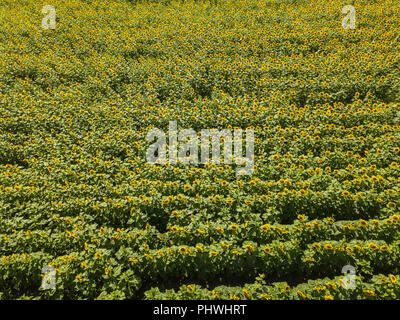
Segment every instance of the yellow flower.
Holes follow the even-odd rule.
[[[223,243],[222,242],[221,247],[227,249],[229,248],[229,245],[225,243]]]
[[[165,255],[162,251],[158,250],[157,249],[157,253],[162,257],[166,256]]]
[[[326,300],[334,300],[334,298],[332,296],[328,295],[323,298]]]
[[[389,219],[386,219],[385,222],[386,224],[391,225],[393,224],[393,220]]]
[[[263,293],[259,295],[261,296],[260,297],[266,300],[271,300],[271,298],[267,295]]]
[[[314,242],[313,247],[317,249],[321,249],[321,245],[319,243],[315,243]]]
[[[194,292],[194,288],[190,285],[187,285],[187,288],[190,293],[193,293]]]
[[[242,291],[246,296],[250,298],[251,296],[250,292],[246,289],[242,289]]]
[[[396,283],[397,281],[397,280],[396,276],[395,276],[391,274],[389,276],[390,280],[392,283]]]
[[[186,251],[187,251],[185,247],[183,247],[183,246],[179,248],[179,252],[182,253],[186,253]]]
[[[369,223],[365,220],[361,219],[359,222],[360,225],[363,226],[367,226],[368,224]]]
[[[254,252],[255,250],[253,246],[249,244],[245,245],[244,248],[250,252]]]
[[[334,283],[329,282],[325,284],[327,285],[326,286],[330,288],[336,289],[337,287],[338,286]]]
[[[179,212],[177,210],[173,210],[171,214],[173,215],[171,216],[178,217],[179,216]]]
[[[374,219],[373,221],[372,219],[372,223],[376,226],[379,227],[380,223],[379,221]]]
[[[270,225],[269,224],[265,224],[261,226],[260,229],[264,231],[266,231],[270,230]]]
[[[238,226],[234,224],[229,227],[231,231],[232,230],[238,230]]]
[[[396,204],[393,202],[388,202],[387,206],[390,208],[396,208]]]
[[[242,255],[242,253],[236,250],[233,250],[232,253],[238,256],[241,255]]]
[[[374,296],[375,294],[376,293],[372,290],[370,290],[364,289],[363,291],[366,296]]]
[[[377,250],[378,248],[378,246],[373,243],[371,243],[367,246],[372,250]]]
[[[218,300],[220,298],[219,294],[214,290],[211,291],[213,292],[211,292],[213,296],[217,298]]]
[[[271,251],[272,250],[268,247],[264,247],[263,251],[267,253],[270,253]]]
[[[343,196],[350,196],[350,192],[346,190],[345,189],[342,193]]]
[[[297,294],[303,298],[303,299],[307,299],[307,297],[301,290],[297,290]]]

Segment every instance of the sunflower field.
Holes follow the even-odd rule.
[[[0,299],[326,299],[400,299],[400,5],[397,0],[166,0],[140,1],[118,0],[2,0],[0,4]],[[153,127],[168,131],[168,123],[175,120],[180,128],[231,130],[237,128],[254,130],[254,169],[251,175],[235,175],[236,164],[217,163],[193,164],[151,164],[146,161],[147,133]],[[356,28],[343,28],[343,6],[355,6]],[[43,6],[55,7],[55,28],[43,28]],[[42,285],[49,275],[44,268],[53,272],[54,287]],[[352,284],[343,269],[346,265],[353,268]]]

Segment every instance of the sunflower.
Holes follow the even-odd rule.
[[[270,253],[271,252],[271,248],[269,247],[264,247],[263,251],[266,253]]]
[[[260,229],[264,231],[266,231],[270,230],[270,225],[269,224],[265,224],[261,226]]]
[[[264,299],[265,300],[272,300],[270,299],[272,298],[267,295],[263,293],[259,295],[261,296],[260,297]]]
[[[365,220],[361,219],[359,222],[360,226],[364,226],[363,227],[368,225],[368,222]]]
[[[319,243],[315,243],[314,242],[313,247],[319,250],[320,248],[321,250],[321,245]]]
[[[391,274],[390,273],[389,278],[392,283],[396,283],[397,281],[397,277]]]
[[[253,246],[249,244],[248,244],[244,246],[245,249],[250,252],[254,252],[255,250]]]
[[[229,245],[225,243],[223,243],[222,242],[221,247],[227,249],[229,248]]]
[[[251,293],[246,289],[242,289],[243,294],[249,298],[251,297]]]
[[[379,248],[376,244],[372,243],[371,243],[367,246],[372,250],[377,250]]]
[[[385,222],[386,224],[391,225],[393,224],[393,220],[389,219],[386,219]]]
[[[379,227],[380,223],[379,221],[374,219],[373,221],[372,219],[372,223],[377,227]]]
[[[187,251],[185,247],[183,247],[183,246],[179,248],[179,252],[182,253],[186,253],[186,251]]]
[[[195,292],[194,291],[194,288],[190,285],[187,285],[187,290],[191,293]]]
[[[344,196],[350,196],[350,192],[346,190],[344,190],[341,194]]]
[[[307,297],[301,290],[297,290],[297,294],[302,298],[305,299],[307,299]]]
[[[363,292],[366,296],[374,296],[375,294],[376,293],[372,290],[370,290],[364,289]]]
[[[393,202],[388,202],[387,205],[388,208],[396,208],[396,204]]]
[[[204,251],[204,249],[198,245],[195,246],[197,247],[195,247],[198,252],[203,253]]]
[[[303,221],[305,220],[305,218],[302,214],[298,214],[300,215],[297,215],[298,220]]]

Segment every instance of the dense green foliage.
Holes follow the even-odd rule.
[[[217,3],[203,2],[134,3],[121,0],[107,1],[51,0],[58,13],[56,30],[42,30],[41,1],[3,0],[0,8],[0,299],[63,299],[184,298],[325,299],[399,299],[399,258],[400,104],[399,11],[396,0],[356,1],[357,29],[345,30],[341,27],[343,1],[227,0]],[[176,120],[179,128],[255,129],[255,169],[250,176],[236,176],[236,164],[151,165],[146,162],[147,132],[154,127],[167,131],[169,121]],[[344,265],[356,267],[357,289],[343,289],[338,278]],[[40,290],[43,266],[53,265],[56,272],[56,290]]]

